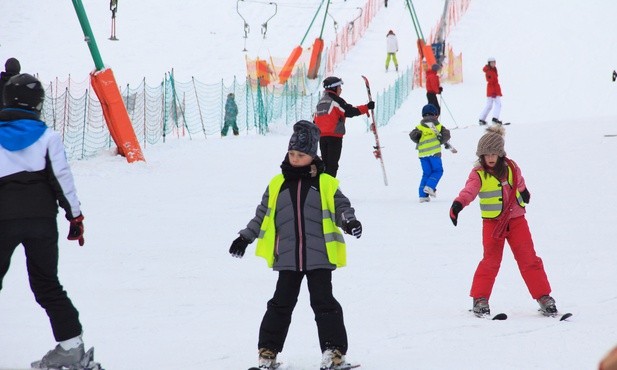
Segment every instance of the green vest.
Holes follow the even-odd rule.
[[[433,155],[441,152],[441,144],[433,130],[420,124],[416,128],[422,132],[420,140],[417,145],[418,155],[420,157],[424,157]],[[439,122],[435,127],[438,132],[441,132],[442,125]]]
[[[335,210],[334,195],[338,187],[339,181],[335,178],[327,174],[321,174],[319,179],[322,214],[322,224],[327,254],[329,262],[339,267],[346,266],[346,247],[341,230],[337,226],[335,220]],[[276,228],[275,221],[276,202],[282,185],[284,181],[284,176],[280,174],[272,179],[269,185],[268,190],[269,197],[267,210],[261,225],[256,250],[256,255],[262,257],[267,261],[268,267],[273,267],[275,255]]]
[[[507,183],[502,184],[496,177],[491,175],[487,176],[485,171],[481,169],[477,171],[482,183],[481,188],[479,193],[481,214],[482,218],[489,219],[497,218],[502,212],[503,208],[503,185],[513,185],[513,174],[512,169],[508,165],[508,179]],[[525,204],[517,188],[516,191],[516,197],[518,202],[521,207],[525,207]]]

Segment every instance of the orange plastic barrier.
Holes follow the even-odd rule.
[[[433,53],[433,51],[431,45],[427,45],[422,39],[418,39],[418,47],[420,55],[425,59],[427,64],[427,68],[429,68],[434,64],[436,64],[436,59]]]
[[[260,86],[267,86],[270,82],[270,70],[269,68],[266,60],[258,59],[256,61],[256,73],[260,83]]]
[[[281,70],[279,74],[279,84],[283,84],[287,81],[290,76],[297,61],[301,55],[303,50],[301,46],[296,46],[298,47],[294,48]]]
[[[321,59],[321,54],[323,50],[324,46],[324,41],[320,38],[316,38],[313,47],[309,66],[307,74],[307,78],[312,79],[317,78],[319,70]]]
[[[137,161],[145,161],[141,148],[137,139],[125,106],[111,68],[100,71],[95,71],[91,73],[91,84],[100,102],[106,122],[113,140],[118,148],[118,153],[126,158],[129,163]]]

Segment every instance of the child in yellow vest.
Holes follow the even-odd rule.
[[[346,265],[345,244],[340,228],[359,239],[362,233],[362,224],[357,220],[349,199],[338,189],[338,180],[324,172],[324,163],[317,155],[320,130],[315,124],[303,120],[296,123],[289,143],[287,156],[281,165],[282,173],[273,178],[265,192],[253,218],[234,241],[228,251],[235,257],[242,257],[248,245],[258,238],[256,254],[266,259],[268,265],[280,274],[273,297],[269,302],[260,327],[258,347],[259,351],[259,369],[274,369],[277,365],[277,354],[282,351],[303,278],[306,276],[312,307],[317,325],[322,357],[321,369],[337,369],[346,365],[347,337],[341,306],[332,294],[332,270]]]
[[[504,148],[504,128],[500,125],[492,125],[478,142],[477,151],[478,160],[468,177],[466,184],[454,201],[450,210],[450,217],[454,225],[457,225],[459,212],[479,195],[483,224],[482,237],[484,250],[483,258],[478,265],[474,275],[470,295],[473,299],[473,313],[479,317],[490,315],[489,301],[495,280],[500,268],[505,241],[509,244],[522,276],[532,297],[539,303],[542,313],[548,316],[555,316],[557,312],[555,301],[550,295],[551,289],[541,258],[536,255],[532,238],[525,215],[525,206],[530,202],[530,195],[520,169],[516,163],[507,157]]]

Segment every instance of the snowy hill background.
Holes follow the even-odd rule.
[[[426,91],[417,89],[390,123],[380,131],[390,186],[383,186],[379,165],[372,155],[373,136],[366,132],[366,118],[349,119],[339,175],[344,193],[350,198],[365,229],[361,240],[347,239],[349,266],[334,273],[335,295],[343,306],[350,342],[349,359],[362,364],[362,369],[594,369],[603,355],[617,343],[616,238],[617,177],[614,173],[617,139],[603,136],[617,133],[616,84],[609,79],[617,56],[617,36],[611,27],[617,4],[600,0],[564,4],[556,0],[504,2],[474,0],[448,40],[464,56],[464,84],[444,86],[443,96],[455,119],[444,110],[441,121],[451,130],[459,154],[444,153],[445,173],[439,187],[437,200],[423,205],[416,201],[421,167],[407,133],[417,124]],[[60,279],[81,314],[86,345],[96,347],[96,358],[108,369],[244,369],[255,363],[257,332],[266,302],[273,294],[276,277],[250,250],[242,261],[231,258],[226,252],[237,232],[249,221],[265,187],[284,157],[291,128],[282,126],[269,135],[170,141],[145,149],[146,163],[130,164],[110,153],[72,165],[86,220],[86,245],[82,248],[61,238]],[[481,223],[477,202],[462,211],[457,228],[451,225],[447,212],[473,164],[476,145],[484,130],[473,125],[484,104],[485,81],[481,69],[488,56],[496,57],[504,96],[502,118],[515,123],[507,128],[506,151],[522,168],[532,196],[527,215],[538,253],[543,258],[559,310],[576,315],[568,323],[540,317],[523,283],[510,252],[506,252],[490,303],[494,312],[508,312],[506,322],[481,321],[469,315],[471,276],[481,257]],[[159,79],[173,67],[178,79],[194,77],[212,81],[244,75],[243,30],[234,2],[188,0],[176,3],[159,0],[120,3],[117,24],[118,42],[108,42],[110,15],[106,2],[84,1],[105,63],[112,67],[120,84]],[[18,5],[0,1],[0,61],[17,56],[24,72],[39,73],[41,80],[86,77],[93,66],[71,3],[57,0],[21,0]],[[22,249],[16,250],[0,296],[0,367],[23,367],[55,345],[46,317],[29,290]],[[367,101],[360,74],[370,78],[374,94],[394,80],[394,73],[384,74],[385,35],[390,28],[399,35],[401,66],[409,65],[415,56],[415,33],[403,1],[390,0],[337,72],[344,80],[343,98],[356,105]],[[320,1],[287,0],[279,5],[264,41],[258,28],[272,13],[271,7],[252,2],[248,56],[285,56],[299,43]],[[321,358],[307,291],[303,287],[281,360],[291,370],[316,369]],[[438,22],[443,2],[415,0],[415,6],[425,34]],[[363,1],[332,1],[331,14],[340,24],[351,20]],[[67,233],[67,224],[60,215],[61,236]],[[319,33],[314,27],[305,46]],[[324,39],[334,31],[327,25]]]

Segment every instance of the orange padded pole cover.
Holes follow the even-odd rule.
[[[321,53],[324,47],[324,41],[320,38],[316,38],[314,43],[307,75],[308,79],[313,79],[317,78],[321,60]]]
[[[119,154],[125,157],[129,163],[137,161],[145,161],[142,151],[136,136],[118,87],[111,69],[106,69],[99,71],[95,71],[90,74],[91,80],[91,84],[102,106],[103,114],[113,140],[117,146]]]
[[[290,76],[297,61],[301,55],[303,50],[301,46],[296,46],[298,47],[294,48],[280,72],[279,75],[279,84],[283,84],[287,81]]]

